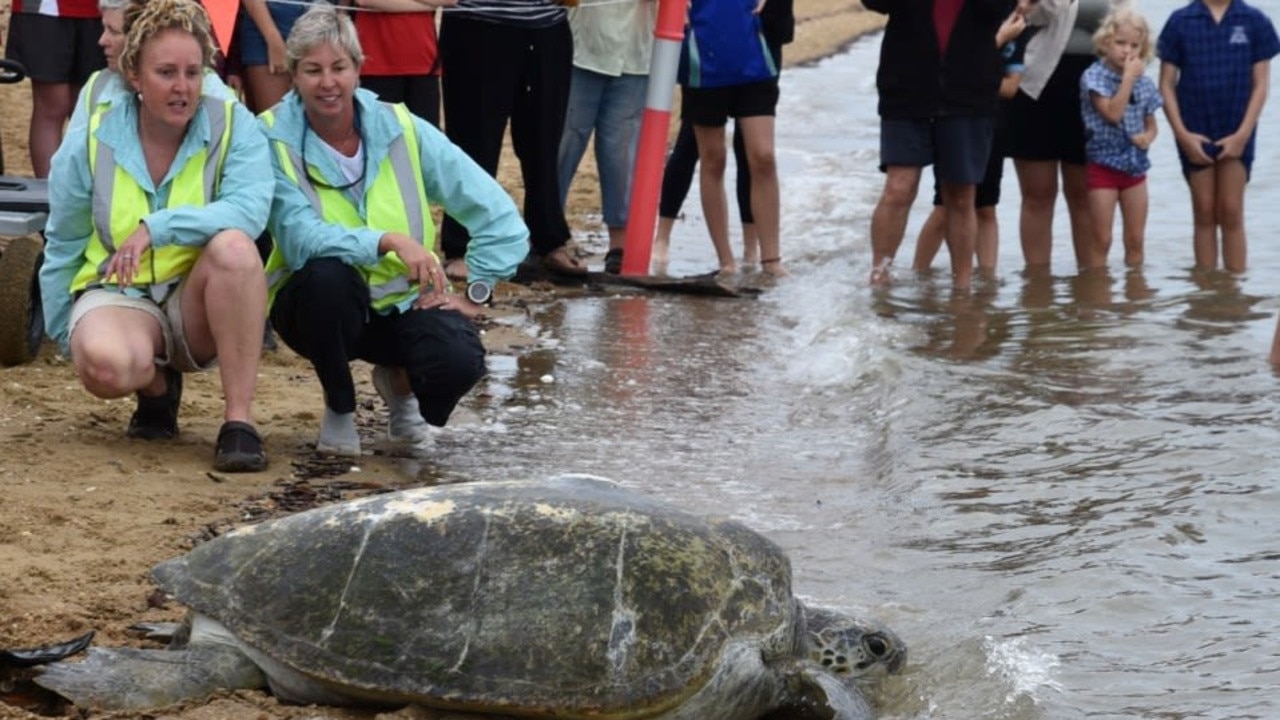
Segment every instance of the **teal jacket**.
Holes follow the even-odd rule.
[[[221,230],[238,229],[255,239],[264,230],[270,208],[272,177],[264,170],[270,162],[268,144],[255,117],[240,103],[234,103],[230,138],[216,198],[206,206],[164,208],[175,177],[191,157],[211,143],[209,119],[203,110],[195,113],[170,169],[158,187],[153,184],[138,136],[138,101],[112,101],[96,132],[99,142],[113,148],[117,164],[144,189],[151,210],[140,218],[149,228],[153,247],[172,245],[200,247]],[[52,160],[49,181],[49,215],[45,230],[45,256],[39,279],[47,334],[59,344],[65,354],[68,350],[68,323],[72,304],[71,283],[84,261],[86,247],[92,233],[92,178],[90,174],[88,123],[69,128]]]
[[[433,126],[415,116],[413,125],[417,134],[424,185],[429,202],[435,203],[471,232],[466,258],[470,279],[493,281],[511,278],[529,250],[529,232],[506,189]],[[289,269],[296,272],[312,258],[333,257],[353,266],[372,265],[379,261],[378,245],[384,231],[365,227],[349,228],[325,222],[280,165],[279,153],[271,152],[275,178],[275,190],[268,228]],[[393,141],[403,132],[393,112],[370,91],[357,88],[355,101],[360,120],[366,172],[364,183],[344,191],[365,216],[364,190],[372,185]],[[306,124],[302,100],[291,90],[272,110],[275,122],[263,130],[271,141],[281,141],[300,153],[303,133],[308,133],[306,160],[318,178],[336,187],[348,182],[320,140]],[[413,299],[403,301],[401,311],[407,311]]]

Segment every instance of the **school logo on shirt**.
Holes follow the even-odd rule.
[[[1231,35],[1229,39],[1229,44],[1249,44],[1249,40],[1244,26],[1238,25],[1233,27]]]

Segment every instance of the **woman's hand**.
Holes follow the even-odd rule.
[[[119,247],[109,262],[105,279],[110,280],[113,276],[117,278],[117,283],[123,287],[132,285],[137,273],[142,255],[151,247],[151,237],[148,228],[145,223],[140,222],[138,226]]]
[[[267,39],[268,61],[268,68],[270,73],[275,74],[285,74],[288,72],[287,59],[287,52],[285,42],[277,33],[275,38],[271,38]]]
[[[420,243],[408,235],[397,233],[385,233],[379,243],[379,252],[394,252],[406,266],[408,279],[419,286],[419,298],[414,302],[414,307],[429,307],[438,305],[445,296],[448,284],[443,268],[437,257]]]

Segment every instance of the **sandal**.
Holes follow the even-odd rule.
[[[571,276],[577,277],[586,276],[588,271],[587,266],[573,254],[572,250],[565,244],[542,256],[541,262],[543,269],[554,275]]]
[[[606,253],[604,259],[604,270],[606,274],[619,275],[623,264],[624,253],[624,249],[620,248],[611,248]]]
[[[228,421],[223,424],[218,434],[216,445],[214,468],[219,471],[231,473],[240,472],[258,472],[266,469],[268,463],[261,438],[252,425],[238,421]]]

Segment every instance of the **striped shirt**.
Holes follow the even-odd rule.
[[[457,12],[462,17],[498,23],[504,25],[528,28],[539,28],[548,27],[566,21],[568,11],[554,0],[460,0],[454,8],[446,8],[445,12]]]

